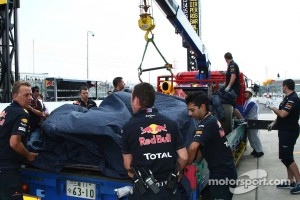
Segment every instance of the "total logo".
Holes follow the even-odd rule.
[[[155,135],[156,134],[162,131],[167,131],[166,126],[166,125],[163,126],[155,124],[152,124],[146,127],[145,128],[141,127],[141,133],[142,135],[146,133],[150,133]]]
[[[170,152],[164,152],[160,153],[156,153],[152,154],[153,153],[147,153],[143,154],[146,158],[148,160],[162,159],[165,158],[172,158],[172,154],[171,156]]]

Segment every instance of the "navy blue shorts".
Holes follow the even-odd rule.
[[[299,132],[283,131],[279,131],[279,159],[292,160],[294,160],[293,154],[294,150],[294,145],[295,145],[297,140],[299,136]]]

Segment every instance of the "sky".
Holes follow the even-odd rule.
[[[89,79],[94,80],[110,81],[117,76],[122,76],[127,83],[138,83],[138,71],[146,43],[144,36],[145,32],[138,27],[138,22],[140,11],[139,7],[140,1],[136,0],[53,0],[49,1],[41,0],[23,0],[18,10],[19,58],[20,72],[33,73],[48,73],[48,77],[56,77],[80,79],[87,79],[87,59],[88,63]],[[256,82],[262,83],[265,79],[277,79],[278,72],[281,79],[289,78],[300,79],[298,63],[300,40],[300,0],[294,0],[201,0],[201,38],[208,51],[211,64],[211,70],[226,70],[227,66],[224,59],[225,52],[231,52],[235,61],[246,76]],[[155,43],[166,60],[174,66],[174,73],[186,71],[186,50],[182,46],[182,40],[180,35],[175,34],[175,30],[157,4],[153,1],[152,8],[156,26],[153,31]],[[152,67],[163,66],[165,63],[151,43],[147,51],[142,67],[146,69]],[[141,77],[143,81],[155,82],[156,76],[170,74],[165,70],[158,70],[149,72],[144,72]],[[91,30],[95,35],[87,34]],[[176,0],[179,5],[182,1]]]

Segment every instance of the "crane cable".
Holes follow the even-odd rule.
[[[141,78],[142,73],[146,71],[156,70],[161,69],[167,69],[171,74],[173,78],[173,74],[171,70],[172,68],[172,64],[169,64],[159,50],[154,41],[154,35],[152,31],[155,27],[154,19],[151,15],[151,13],[149,9],[151,5],[147,3],[147,0],[141,0],[140,6],[140,18],[138,21],[139,27],[146,32],[144,37],[146,41],[146,43],[142,58],[140,65],[138,69],[138,75],[140,82],[143,82]],[[142,69],[142,66],[144,59],[148,46],[149,43],[152,43],[157,51],[164,61],[165,65],[160,67],[156,67],[147,69]],[[151,39],[149,36],[150,32],[151,34]],[[152,4],[152,0],[151,0],[151,4]]]

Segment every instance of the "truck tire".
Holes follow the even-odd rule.
[[[223,104],[225,119],[225,120],[221,122],[221,124],[226,134],[226,135],[230,133],[231,131],[232,133],[234,123],[233,120],[233,109],[232,105],[228,104]]]

